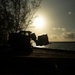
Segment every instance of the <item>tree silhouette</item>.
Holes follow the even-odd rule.
[[[41,1],[42,0],[0,0],[0,41],[2,37],[3,38],[2,34],[3,36],[4,34],[8,35],[5,33],[9,33],[8,34],[12,32],[16,32],[22,30],[22,29],[26,29],[28,26],[29,25],[33,22],[31,21],[36,17],[34,15],[39,7],[40,7]]]

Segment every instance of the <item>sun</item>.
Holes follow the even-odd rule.
[[[45,23],[44,18],[40,17],[38,17],[34,19],[33,24],[36,28],[42,28],[43,27]]]

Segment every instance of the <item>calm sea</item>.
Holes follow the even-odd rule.
[[[39,47],[44,48],[57,49],[64,50],[68,50],[75,51],[75,43],[71,42],[52,42],[52,43],[45,46],[36,46]]]

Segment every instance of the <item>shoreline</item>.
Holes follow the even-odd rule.
[[[62,52],[73,53],[75,54],[75,51],[71,50],[69,50],[57,49],[45,48],[43,48],[33,47],[33,49],[45,50],[49,51],[53,51]]]
[[[22,53],[18,52],[14,51],[13,53],[13,50],[8,48],[9,49],[2,49],[4,50],[0,51],[0,55],[3,57],[7,56],[7,57],[11,56],[11,57],[15,56],[13,57],[30,57],[37,58],[35,57],[40,58],[38,57],[43,58],[75,58],[75,51],[71,51],[58,49],[55,49],[43,48],[34,47],[32,48],[33,52],[29,55],[25,55],[25,51],[21,52]],[[1,53],[2,51],[2,55]],[[14,53],[16,52],[16,54]],[[18,53],[19,53],[19,54],[18,55]],[[15,55],[14,56],[14,54],[15,54]]]
[[[53,49],[41,48],[33,48],[33,53],[28,56],[29,57],[34,57],[47,58],[75,58],[75,52],[73,51],[69,51],[63,50],[65,51],[57,49]]]

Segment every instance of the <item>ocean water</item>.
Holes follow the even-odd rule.
[[[75,51],[75,43],[71,42],[51,42],[53,43],[43,46],[37,46],[35,47],[45,48],[54,49],[67,50]]]

